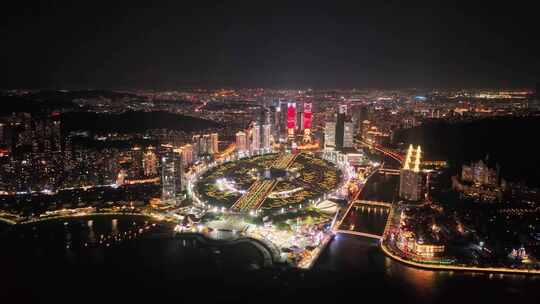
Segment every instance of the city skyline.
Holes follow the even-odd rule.
[[[0,296],[17,303],[102,302],[250,303],[255,302],[341,303],[373,298],[391,303],[533,303],[538,296],[540,269],[540,155],[534,147],[540,123],[540,41],[537,37],[538,10],[530,3],[408,1],[350,2],[307,1],[265,2],[79,2],[43,1],[5,5],[0,13],[2,44],[0,51],[0,207]]]

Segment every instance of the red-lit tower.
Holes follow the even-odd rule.
[[[303,117],[304,123],[304,134],[303,141],[307,143],[311,143],[311,130],[312,110],[312,103],[310,103],[306,102],[305,104],[304,102],[304,110],[303,114],[304,118]]]
[[[294,136],[295,125],[296,111],[296,103],[290,101],[287,105],[287,120],[288,138],[293,140]]]

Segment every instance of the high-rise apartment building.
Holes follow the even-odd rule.
[[[336,123],[334,122],[326,122],[325,124],[324,139],[324,148],[327,149],[335,149],[336,145],[335,138],[336,127]]]
[[[251,137],[251,152],[258,152],[261,148],[261,137],[260,139],[261,131],[260,126],[258,123],[254,123],[252,128]]]
[[[216,154],[219,153],[218,137],[218,133],[214,133],[210,134],[211,143],[210,147],[211,145],[212,154]]]
[[[271,130],[271,125],[267,123],[262,126],[262,144],[261,149],[268,151],[270,150],[270,146]]]
[[[154,147],[150,147],[144,152],[143,163],[144,176],[147,177],[157,176],[157,158]]]
[[[247,151],[248,150],[247,143],[247,136],[245,132],[244,131],[240,131],[236,133],[236,150],[241,153],[243,153]]]

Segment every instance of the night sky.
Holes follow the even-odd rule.
[[[530,2],[508,1],[498,5],[498,1],[456,4],[449,0],[444,7],[432,0],[418,5],[406,0],[373,6],[337,5],[331,1],[317,2],[313,1],[284,5],[277,1],[251,1],[225,5],[205,4],[201,1],[171,1],[158,6],[151,1],[134,1],[116,5],[74,2],[70,4],[41,0],[41,4],[22,3],[17,7],[4,7],[0,13],[2,45],[0,49],[1,78],[0,88],[126,88],[167,89],[189,87],[375,88],[429,87],[531,87],[540,79],[539,12]]]

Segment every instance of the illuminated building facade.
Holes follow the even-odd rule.
[[[474,183],[478,185],[489,185],[493,186],[499,184],[499,179],[498,168],[497,170],[489,168],[487,164],[482,160],[477,162],[470,165],[462,165],[462,175],[461,177],[463,181],[468,182]]]
[[[302,134],[301,133],[304,129],[303,119],[304,120],[302,105],[304,104],[297,104],[296,116],[295,123],[295,127],[298,132],[298,133]]]
[[[175,166],[173,151],[168,151],[162,156],[161,161],[162,172],[161,173],[162,193],[161,198],[162,202],[169,202],[174,201],[176,194]]]
[[[211,133],[213,134],[195,135],[192,138],[192,142],[193,156],[196,160],[197,158],[206,156],[214,154],[219,153],[218,140],[218,133]]]
[[[304,105],[303,120],[304,136],[303,140],[306,144],[311,142],[311,135],[312,121],[311,123],[312,117],[312,103],[307,103],[307,101]]]
[[[333,149],[342,150],[345,148],[352,148],[354,143],[354,123],[347,119],[346,115],[347,109],[346,105],[339,105],[338,111],[337,118],[335,122],[325,122],[324,139],[324,145],[325,149]]]
[[[162,151],[161,164],[162,202],[169,203],[176,203],[176,200],[182,190],[182,181],[184,173],[184,165],[183,167],[180,151],[176,150],[176,151],[171,148],[167,147]]]
[[[156,176],[157,174],[157,157],[155,152],[153,148],[149,147],[145,152],[143,158],[143,166],[144,176],[147,177]]]
[[[287,134],[289,139],[293,139],[294,137],[296,125],[296,103],[290,101],[287,105]]]
[[[347,106],[345,105],[339,105],[338,110],[335,129],[335,146],[338,150],[344,147],[344,138],[345,126],[345,122],[347,111]]]
[[[327,122],[325,123],[324,142],[324,148],[327,149],[334,149],[335,147],[335,139],[336,123],[334,122]]]
[[[432,258],[439,257],[443,255],[445,251],[445,246],[442,244],[427,242],[421,239],[416,239],[415,233],[408,231],[404,231],[400,233],[398,240],[396,244],[399,250],[420,256],[424,258]]]
[[[199,149],[199,156],[202,156],[212,154],[211,147],[212,149],[211,139],[209,134],[204,134],[201,138],[200,136]]]
[[[193,147],[191,144],[187,144],[180,147],[180,148],[182,156],[182,160],[183,164],[185,167],[189,166],[194,163],[193,151]]]
[[[361,136],[365,141],[367,138],[367,134],[370,129],[371,125],[371,122],[368,120],[363,120],[361,124]]]
[[[406,155],[405,162],[403,167],[400,171],[400,179],[399,196],[405,200],[414,201],[418,201],[422,199],[423,191],[423,180],[420,168],[422,153],[419,145],[416,150],[412,145],[410,145]]]
[[[271,130],[271,125],[267,123],[262,126],[262,144],[261,149],[268,151],[270,150],[270,146]]]
[[[211,147],[211,153],[215,154],[218,153],[219,153],[218,134],[219,133],[212,133],[211,135],[210,133]]]
[[[251,152],[258,152],[261,148],[261,129],[259,124],[258,123],[254,123],[252,128],[251,137]]]
[[[282,102],[281,102],[279,106],[279,119],[277,123],[278,133],[278,138],[280,142],[285,142],[287,137],[288,137],[288,131],[287,127],[288,119],[287,117],[288,113],[288,103]]]
[[[240,131],[236,133],[236,150],[241,153],[245,153],[248,149],[247,144],[247,136],[245,132],[244,131]]]
[[[126,180],[127,174],[126,170],[122,169],[121,169],[118,174],[115,182],[116,186],[120,186],[124,185]]]
[[[354,135],[354,123],[352,122],[344,122],[343,133],[343,148],[351,148],[353,147]]]
[[[279,104],[275,107],[274,112],[274,116],[272,126],[273,124],[273,128],[272,132],[276,141],[277,141],[283,132],[282,127],[282,126],[284,119],[282,119],[281,107]]]

